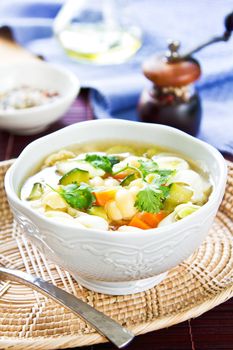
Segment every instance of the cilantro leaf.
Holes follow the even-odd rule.
[[[153,213],[158,213],[162,208],[164,196],[162,191],[151,186],[147,186],[147,187],[140,191],[138,193],[136,197],[135,206],[140,212],[144,212],[142,211]]]
[[[109,160],[110,161],[112,166],[113,166],[118,163],[120,162],[120,158],[116,156],[111,155],[107,155],[109,156],[106,156]]]
[[[144,180],[146,176],[150,174],[155,174],[157,175],[154,180],[153,183],[159,186],[163,184],[166,184],[170,176],[174,175],[176,171],[175,170],[163,169],[162,170],[158,169],[158,167],[157,163],[152,160],[147,160],[149,161],[140,161],[140,164],[139,169],[143,175]]]
[[[135,206],[140,212],[144,212],[142,211],[153,213],[157,213],[163,209],[163,206],[164,202],[168,195],[170,190],[170,186],[164,186],[150,185],[148,184],[145,188],[138,192],[137,196],[136,197]]]
[[[74,184],[70,184],[65,186],[61,186],[61,187],[58,192],[71,207],[77,209],[86,209],[91,207],[93,202],[95,201],[95,198],[91,191],[91,188],[87,185],[83,183],[83,184],[79,185],[75,183]]]
[[[112,166],[120,161],[117,157],[113,156],[103,156],[96,154],[87,154],[85,160],[93,165],[94,167],[99,168],[110,174],[112,173]]]
[[[167,182],[170,176],[172,176],[176,171],[167,169],[162,170],[158,170],[156,162],[150,161],[141,163],[140,169],[144,177],[150,173],[156,174],[152,184],[148,184],[143,190],[139,191],[136,197],[135,206],[139,211],[144,211],[152,213],[157,213],[163,208],[163,204],[165,200],[169,194],[170,190],[170,186],[164,186]]]
[[[160,191],[162,191],[164,199],[166,199],[168,196],[170,191],[171,185],[169,186],[161,186],[159,187]]]
[[[176,170],[169,170],[166,169],[162,170],[156,170],[155,173],[158,174],[158,178],[156,178],[154,183],[158,185],[166,184],[170,177],[171,176],[175,174]]]
[[[144,178],[149,174],[153,173],[158,170],[158,164],[152,160],[147,160],[149,161],[139,161],[140,163],[139,169],[143,175]]]

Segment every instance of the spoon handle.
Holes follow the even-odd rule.
[[[87,322],[101,334],[111,341],[115,345],[119,348],[126,346],[134,337],[135,335],[110,318],[86,303],[74,296],[46,281],[38,277],[30,275],[21,271],[8,269],[0,267],[0,279],[9,280],[22,283],[25,285],[30,287],[35,290],[40,292],[45,295],[48,296],[61,305],[70,310],[75,314],[79,316]]]

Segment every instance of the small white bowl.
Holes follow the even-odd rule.
[[[15,63],[0,65],[0,92],[5,92],[15,87],[19,87],[23,85],[27,85],[31,87],[46,89],[58,92],[60,95],[57,99],[47,104],[26,109],[16,110],[0,110],[0,129],[11,131],[12,133],[25,135],[37,133],[42,131],[52,123],[61,118],[68,109],[79,93],[80,87],[79,81],[74,74],[59,66],[52,65],[41,61],[28,63]]]
[[[161,281],[165,276],[167,271],[180,263],[194,252],[204,240],[213,221],[223,196],[227,173],[225,160],[219,152],[211,146],[191,136],[171,127],[161,125],[140,123],[118,120],[98,120],[75,124],[37,140],[28,145],[6,174],[5,183],[6,191],[11,208],[17,221],[24,231],[27,237],[51,260],[59,264],[69,271],[83,285],[92,290],[109,294],[126,294],[140,292],[152,287]],[[110,232],[91,229],[79,229],[53,221],[38,213],[21,201],[19,197],[20,188],[25,180],[47,155],[69,145],[100,140],[104,141],[115,140],[120,142],[126,140],[137,143],[144,142],[151,143],[172,149],[182,154],[208,169],[213,182],[213,190],[207,203],[193,214],[173,224],[159,228],[147,230],[140,232]]]

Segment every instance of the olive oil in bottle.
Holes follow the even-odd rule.
[[[69,0],[62,8],[55,20],[54,27],[54,31],[60,43],[68,55],[73,58],[81,61],[99,64],[115,64],[124,62],[137,52],[141,45],[141,33],[138,27],[122,24],[122,16],[119,16],[119,8],[114,0],[109,0],[96,1],[90,0],[83,1],[81,0],[77,1]]]

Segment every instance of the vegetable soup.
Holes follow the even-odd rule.
[[[196,211],[207,202],[213,186],[208,176],[191,161],[169,150],[165,150],[153,145],[140,144],[136,146],[130,142],[119,145],[119,141],[108,143],[94,143],[90,145],[83,145],[61,150],[48,156],[36,173],[28,178],[23,185],[21,191],[21,199],[37,211],[50,219],[70,225],[74,225],[78,228],[87,228],[111,231],[126,231],[145,230],[168,225],[182,219]]]

